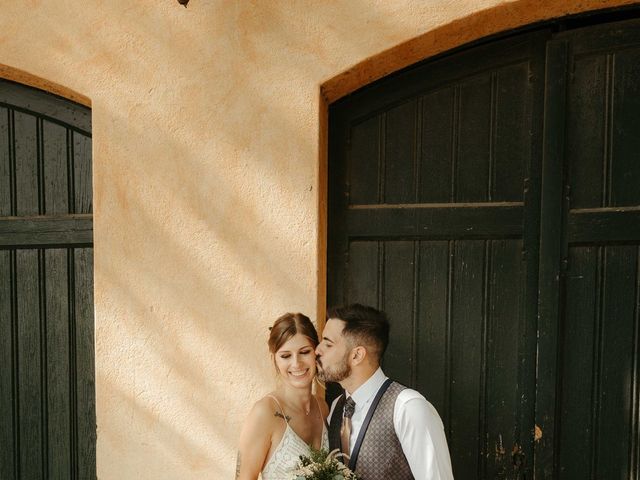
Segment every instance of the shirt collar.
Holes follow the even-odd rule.
[[[353,398],[357,408],[360,406],[364,406],[378,391],[387,378],[382,370],[379,366],[375,373],[349,396]]]

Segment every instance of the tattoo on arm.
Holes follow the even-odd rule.
[[[241,458],[240,453],[239,451],[237,455],[236,471],[235,480],[239,479],[240,475]]]
[[[287,415],[283,415],[283,414],[277,411],[274,414],[274,416],[279,417],[285,419],[285,421],[289,422],[291,418],[291,417]]]

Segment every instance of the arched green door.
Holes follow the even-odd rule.
[[[639,158],[640,22],[633,20],[554,33],[554,27],[491,42],[432,60],[380,81],[330,106],[328,303],[364,302],[385,309],[392,319],[392,340],[383,365],[389,375],[421,391],[440,412],[446,428],[456,479],[589,478],[630,478],[638,472],[639,419],[638,326],[640,218],[640,162]]]
[[[93,297],[91,120],[90,109],[47,93],[7,81],[0,82],[0,479],[76,479],[95,478],[95,452],[96,434],[95,411]]]

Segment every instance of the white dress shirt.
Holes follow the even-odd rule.
[[[393,420],[394,428],[410,467],[415,480],[452,480],[453,476],[450,458],[442,421],[434,407],[417,391],[407,388],[400,393],[395,401]],[[376,372],[362,385],[350,395],[355,403],[355,409],[351,420],[352,424],[351,435],[349,444],[352,451],[368,411],[376,394],[387,378],[379,367]],[[331,419],[338,398],[332,404],[329,419]]]

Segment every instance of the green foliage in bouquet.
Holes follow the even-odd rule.
[[[358,480],[358,477],[346,466],[337,458],[343,456],[338,449],[329,452],[324,449],[315,449],[310,447],[311,452],[309,456],[301,455],[298,464],[298,468],[292,473],[291,480]]]

